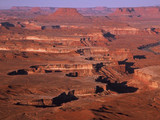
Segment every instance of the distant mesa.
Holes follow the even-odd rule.
[[[11,7],[11,10],[20,10],[23,11],[21,10],[27,11],[31,9],[33,7],[21,6],[15,6]]]
[[[39,7],[34,7],[30,9],[30,12],[37,13],[35,12],[40,12],[41,10],[41,8]]]
[[[110,14],[113,16],[126,16],[130,17],[137,16],[142,16],[138,13],[137,12],[135,9],[136,8],[117,8],[114,13]]]
[[[46,7],[34,7],[30,9],[29,11],[30,13],[39,14],[43,14],[41,15],[45,14],[43,15],[47,14],[46,15],[54,12],[56,8]]]
[[[116,12],[111,13],[110,16],[118,16],[133,17],[140,17],[138,18],[143,17],[149,17],[147,16],[155,17],[155,18],[159,17],[160,13],[160,7],[137,7],[133,8],[118,8],[114,11]]]
[[[51,14],[46,17],[42,16],[41,16],[37,19],[46,20],[47,20],[55,22],[61,22],[65,23],[65,22],[69,23],[78,22],[86,22],[87,20],[87,23],[90,19],[86,17],[85,17],[81,14],[78,12],[76,8],[58,8],[55,12]]]
[[[102,7],[95,7],[91,8],[77,8],[77,9],[79,12],[80,13],[85,16],[105,16],[112,13],[116,10],[116,8],[112,8]]]
[[[72,17],[70,16],[75,17],[82,17],[84,16],[80,14],[77,10],[78,9],[72,8],[58,8],[60,9],[56,9],[58,10],[50,16],[59,17],[65,17],[63,16]]]
[[[118,12],[116,13],[129,14],[134,14],[135,13],[135,9],[133,8],[118,8],[115,13]]]

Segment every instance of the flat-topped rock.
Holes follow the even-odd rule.
[[[56,17],[57,16],[58,17],[62,16],[60,17],[65,16],[69,16],[67,17],[71,16],[78,17],[82,17],[84,16],[80,14],[77,10],[78,9],[72,8],[58,8],[60,9],[56,9],[58,10],[51,15],[51,16],[55,16]]]
[[[41,16],[40,15],[39,20],[44,20],[61,23],[75,23],[75,22],[77,23],[82,22],[86,22],[90,21],[90,19],[86,17],[85,17],[78,12],[77,9],[73,8],[60,8],[58,9],[53,13],[47,16],[48,17]]]

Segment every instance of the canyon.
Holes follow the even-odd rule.
[[[160,106],[160,48],[159,49],[160,41],[160,6],[153,7],[113,8],[102,7],[86,8],[27,7],[17,7],[15,6],[10,9],[4,10],[0,10],[0,95],[0,119],[9,120],[87,120],[106,120],[110,119],[115,120],[144,120],[148,119],[159,120],[160,116],[159,112]]]

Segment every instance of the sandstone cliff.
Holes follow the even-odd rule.
[[[159,79],[160,81],[160,75],[159,70],[160,72],[160,66],[151,66],[149,67],[148,67],[140,69],[135,70],[134,76],[136,77],[134,78],[139,78],[137,79],[143,82],[143,83],[147,85],[151,88],[159,88],[160,84]]]

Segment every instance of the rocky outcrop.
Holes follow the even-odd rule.
[[[54,64],[56,65],[52,65],[46,66],[46,67],[51,70],[75,70],[88,69],[92,70],[93,68],[92,64]]]
[[[73,77],[84,76],[89,76],[93,75],[94,68],[92,64],[54,64],[50,65],[41,65],[31,66],[30,68],[26,69],[21,69],[14,71],[8,73],[8,75],[27,75],[41,73],[50,73],[59,71],[67,73],[66,75],[69,76]]]
[[[26,102],[18,102],[14,104],[18,105],[24,105],[28,106],[43,107],[55,107],[60,106],[64,103],[70,102],[75,100],[79,100],[78,99],[74,94],[74,90],[70,91],[69,91],[67,95],[65,92],[64,92],[59,95],[58,96],[51,99],[41,99],[29,101],[25,103]]]
[[[147,85],[148,85],[148,87],[155,89],[155,88],[159,88],[160,84],[159,79],[160,81],[160,76],[159,72],[160,70],[160,66],[151,66],[149,67],[148,67],[140,69],[135,70],[134,77],[142,82]]]
[[[108,31],[113,34],[118,35],[122,35],[133,34],[133,35],[141,33],[140,32],[140,30],[136,28],[128,27],[124,27],[126,28],[112,28],[105,30]]]
[[[67,95],[65,92],[56,97],[52,99],[52,104],[56,104],[54,105],[59,106],[63,104],[64,103],[66,103],[74,100],[78,100],[78,99],[74,94],[74,89],[73,91],[69,91]]]
[[[74,54],[77,49],[75,48],[60,47],[57,47],[53,46],[56,44],[52,43],[49,43],[44,37],[40,42],[38,38],[38,40],[36,40],[36,37],[32,37],[31,36],[31,40],[18,40],[20,39],[16,40],[2,40],[0,43],[0,51],[14,51],[29,52],[45,53],[68,53],[73,52]],[[61,45],[61,41],[60,43],[57,43],[56,46]],[[34,42],[32,39],[35,39]],[[44,42],[42,45],[43,40]]]
[[[54,17],[84,17],[79,13],[78,12],[75,8],[59,8],[59,10],[58,8],[56,12],[52,14]]]
[[[90,20],[90,19],[86,17],[85,17],[78,12],[77,9],[73,8],[61,8],[57,9],[53,14],[51,14],[48,16],[44,18],[45,17],[40,17],[37,19],[41,20],[39,19],[43,20],[47,20],[51,21],[51,20],[55,22],[62,23],[62,22],[64,23],[68,22],[67,23],[79,22],[77,23],[86,22]]]
[[[135,8],[117,8],[114,13],[113,13],[110,15],[116,16],[120,16],[121,15],[129,17],[138,16],[138,15],[135,10]]]
[[[73,49],[61,48],[24,48],[20,49],[16,48],[2,47],[0,47],[0,51],[18,51],[27,52],[31,52],[46,53],[68,53],[73,52],[77,49]]]
[[[98,84],[94,87],[90,87],[82,89],[79,89],[75,90],[75,95],[77,96],[81,96],[94,95],[95,93],[98,94],[96,93],[101,93],[105,91],[106,92],[107,92],[106,89],[106,85],[101,83],[96,83]]]
[[[24,21],[26,22],[21,22],[23,23],[19,22],[18,21],[17,26],[20,26],[22,28],[32,30],[41,30],[41,26],[34,22],[28,21]]]
[[[99,56],[95,57],[91,57],[85,58],[86,60],[95,61],[111,61],[112,60],[110,56],[104,56],[102,57]]]
[[[114,51],[111,51],[110,54],[111,58],[117,61],[121,61],[127,59],[132,59],[133,57],[132,53],[131,53],[130,49],[126,49],[122,48],[123,49],[118,49]]]
[[[88,55],[97,54],[106,55],[109,51],[109,49],[107,48],[103,48],[97,47],[95,48],[94,47],[90,48],[78,49],[76,52],[81,55]]]
[[[96,82],[100,82],[106,84],[106,90],[118,93],[132,93],[137,91],[139,89],[128,85],[127,84],[126,80],[125,82],[116,81],[119,79],[117,79],[113,80],[112,76],[117,74],[113,73],[115,74],[112,74],[109,69],[103,70],[105,69],[101,70],[107,75],[108,73],[108,76],[99,76],[96,80]],[[116,79],[116,76],[115,77]]]
[[[123,19],[123,20],[132,19],[145,19],[143,18],[147,19],[160,18],[160,7],[136,7],[134,8],[117,8],[115,12],[111,13],[110,16],[114,17],[116,16]]]
[[[146,28],[142,29],[131,27],[125,27],[121,28],[115,27],[111,27],[113,28],[104,28],[102,29],[111,33],[111,34],[118,35],[155,35],[159,33],[159,29],[157,28]]]

